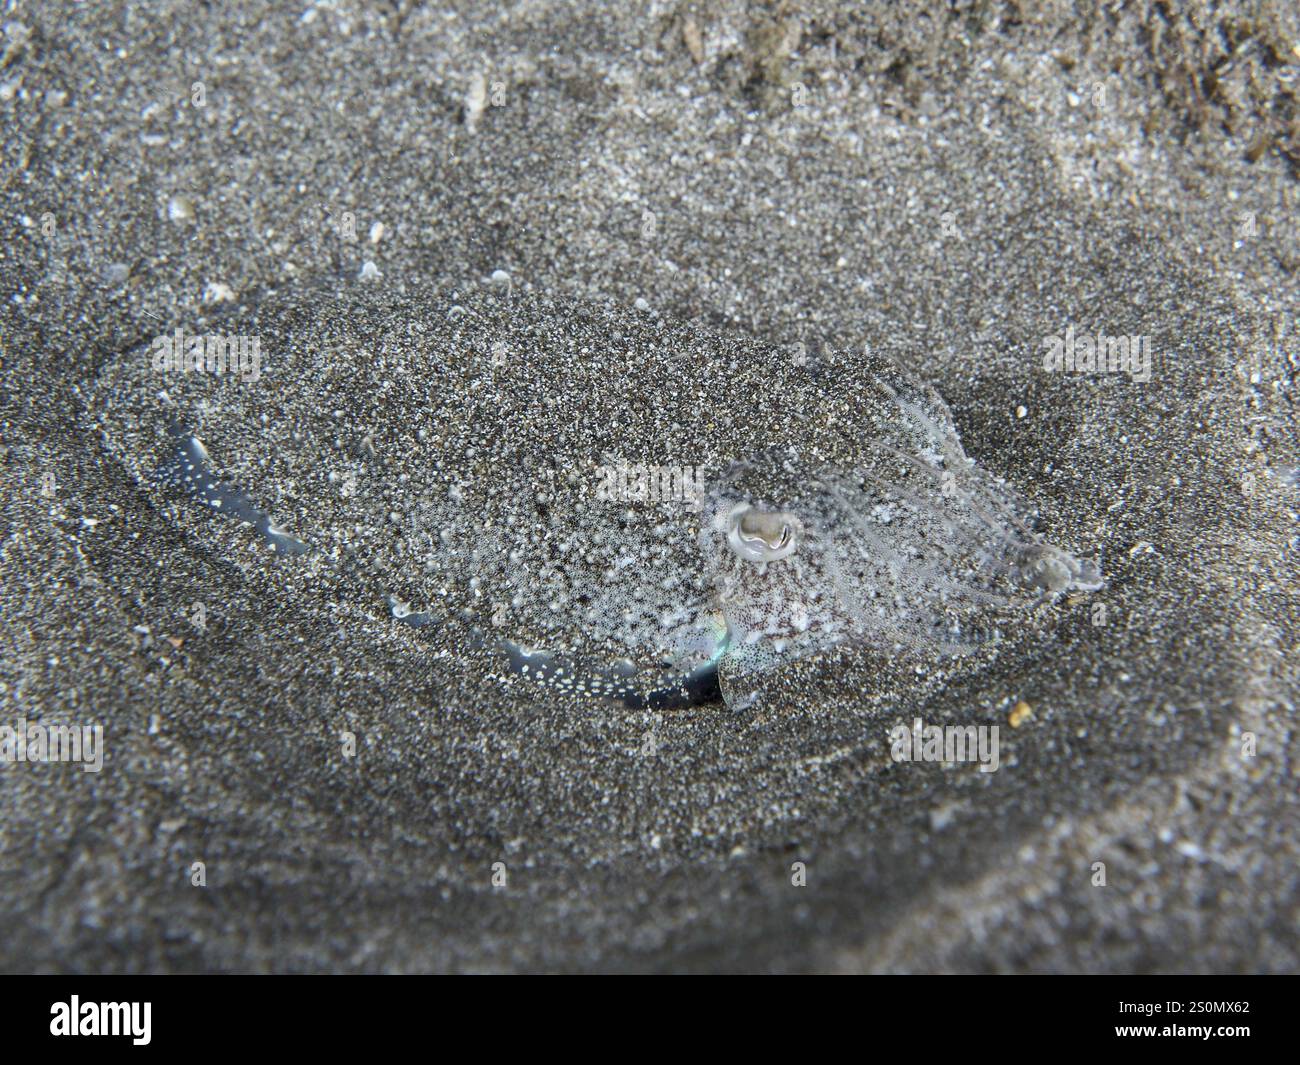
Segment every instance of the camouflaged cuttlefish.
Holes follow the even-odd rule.
[[[792,363],[784,350],[610,308],[517,296],[508,304],[486,285],[457,292],[349,293],[256,310],[239,330],[260,339],[263,371],[254,383],[200,364],[159,374],[145,344],[106,365],[88,405],[108,445],[185,531],[215,552],[236,556],[268,588],[345,602],[357,615],[457,651],[491,675],[522,674],[558,691],[657,708],[720,700],[719,669],[733,661],[758,672],[847,642],[902,654],[957,655],[989,639],[999,620],[1068,591],[1100,588],[1099,567],[1043,540],[1018,494],[966,457],[944,400],[882,355],[845,352],[813,364]],[[230,518],[253,528],[236,537]],[[616,466],[634,474],[610,480]]]

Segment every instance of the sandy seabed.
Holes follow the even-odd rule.
[[[1297,143],[1300,18],[1290,6],[1169,4],[1153,15],[945,5],[664,3],[628,11],[599,4],[382,5],[301,3],[204,8],[183,4],[8,5],[0,45],[0,445],[0,721],[103,726],[103,769],[12,762],[1,767],[0,966],[9,971],[442,970],[1296,971],[1298,959],[1296,664]],[[272,463],[331,380],[303,378],[268,338],[328,337],[350,315],[373,315],[393,337],[445,314],[411,315],[408,299],[431,288],[470,312],[518,299],[534,352],[445,345],[448,380],[471,381],[486,360],[533,395],[537,417],[576,427],[538,454],[539,483],[602,463],[581,429],[619,438],[618,409],[644,463],[703,464],[714,441],[773,433],[820,397],[830,424],[852,425],[864,395],[837,352],[885,351],[945,397],[968,455],[1030,499],[1051,542],[1101,561],[1104,589],[1047,603],[1008,629],[998,650],[918,671],[873,647],[843,646],[786,663],[763,677],[760,698],[656,712],[496,675],[450,637],[419,639],[270,558],[255,533],[163,495],[122,446],[136,415],[104,399],[160,336],[262,336],[258,370],[207,382],[205,418],[225,428],[225,463],[265,466],[259,504],[289,529],[316,489]],[[397,485],[401,452],[378,390],[320,441],[324,493],[381,460]],[[915,722],[1000,729],[998,771],[893,758],[890,730]],[[390,533],[370,528],[355,567],[379,588],[397,583]],[[1134,337],[1149,364],[1098,368],[1080,338]],[[754,384],[744,403],[703,386],[722,366]],[[582,397],[553,367],[608,368]],[[448,438],[456,468],[472,468],[474,440]],[[173,371],[156,390],[186,392]]]

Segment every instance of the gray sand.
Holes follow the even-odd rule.
[[[526,5],[509,13],[306,4],[217,13],[172,6],[24,5],[6,15],[0,61],[0,316],[4,533],[0,555],[0,720],[104,724],[103,772],[67,765],[0,765],[0,909],[5,970],[445,970],[1293,971],[1300,968],[1296,704],[1296,404],[1300,17],[1284,4],[1213,16],[1022,15],[1000,4],[957,15],[931,10],[687,4],[616,15],[601,5]],[[229,333],[334,315],[427,285],[489,299],[497,269],[535,309],[553,365],[584,306],[664,355],[625,362],[619,396],[696,387],[690,360],[805,351],[850,419],[856,382],[837,375],[838,351],[889,350],[944,394],[969,454],[1032,500],[1053,543],[1102,558],[1104,591],[1059,599],[1008,631],[1000,649],[915,674],[867,648],[840,648],[778,669],[752,707],[700,706],[657,714],[485,675],[461,648],[372,623],[276,570],[248,531],[159,498],[106,443],[103,375],[160,332]],[[889,729],[914,720],[1001,727],[1000,769],[891,761]],[[271,344],[261,379],[212,385],[222,425],[244,426],[229,464],[255,462],[261,411],[299,409],[320,381],[277,376]],[[1151,375],[1046,372],[1044,341],[1075,330],[1149,337]],[[689,465],[732,415],[703,390],[687,418],[630,433]],[[808,364],[767,357],[760,395],[778,408],[806,386]],[[569,441],[544,457],[561,476],[594,460]],[[568,401],[562,381],[538,377],[536,403]],[[264,506],[294,499],[269,471]],[[383,425],[343,426],[345,451]]]

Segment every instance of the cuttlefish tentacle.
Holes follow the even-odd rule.
[[[572,695],[615,699],[632,709],[673,709],[721,701],[718,677],[718,661],[727,648],[724,635],[711,659],[691,670],[677,673],[666,672],[652,679],[637,678],[634,669],[583,664],[571,658],[526,647],[508,639],[496,639],[490,644],[509,672],[524,676],[553,690]],[[394,618],[415,629],[434,624],[439,620],[432,612],[408,610],[390,598]],[[480,648],[490,643],[476,632],[471,633],[471,645]]]
[[[211,509],[251,525],[277,555],[291,557],[306,554],[311,550],[311,546],[274,524],[269,514],[255,505],[249,494],[221,477],[214,467],[206,448],[193,431],[180,423],[171,428],[169,448],[163,462],[154,475],[159,482],[172,485]]]

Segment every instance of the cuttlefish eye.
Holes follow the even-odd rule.
[[[745,504],[738,504],[727,513],[724,523],[730,548],[739,558],[756,562],[768,562],[786,558],[797,549],[800,530],[799,521],[789,512],[764,510]]]

